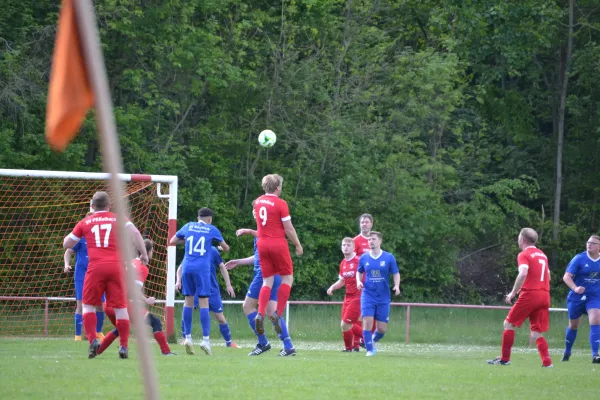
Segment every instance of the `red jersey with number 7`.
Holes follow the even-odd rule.
[[[550,291],[550,274],[547,256],[539,249],[531,245],[518,254],[518,267],[523,265],[528,267],[528,273],[525,281],[521,289],[523,291],[528,291],[539,290]]]
[[[117,245],[117,218],[115,214],[107,211],[96,211],[96,212],[80,221],[75,227],[69,237],[75,240],[79,240],[85,236],[88,252],[89,262],[88,271],[99,265],[112,264],[118,265],[120,261]],[[126,225],[133,225],[130,221],[126,219]]]
[[[272,194],[266,194],[259,197],[255,202],[254,207],[255,217],[257,224],[258,238],[281,238],[285,239],[286,236],[283,224],[284,221],[291,220],[289,209],[286,201]]]

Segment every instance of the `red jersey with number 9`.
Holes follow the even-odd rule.
[[[256,199],[254,206],[254,213],[257,224],[258,238],[281,238],[285,239],[285,230],[283,224],[283,222],[291,219],[287,203],[286,201],[272,194],[266,194]]]
[[[85,236],[88,252],[89,262],[88,271],[99,265],[112,264],[118,265],[120,261],[119,254],[117,248],[117,219],[115,214],[107,211],[96,211],[96,212],[80,221],[75,227],[69,236],[76,241]],[[126,225],[133,225],[130,221],[126,219]]]
[[[528,267],[528,273],[525,281],[521,289],[523,291],[542,290],[550,292],[550,274],[548,260],[544,252],[534,246],[530,246],[523,250],[518,256],[518,266],[524,265]]]

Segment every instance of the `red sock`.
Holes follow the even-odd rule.
[[[105,314],[114,326],[116,327],[116,318],[114,308],[105,306],[104,309]]]
[[[167,354],[171,353],[171,350],[169,345],[168,344],[166,336],[163,331],[159,331],[154,333],[154,337],[157,342],[159,345],[162,354]]]
[[[353,324],[352,329],[351,328],[354,338],[354,347],[356,348],[360,347],[359,344],[363,336],[362,333],[362,326],[360,322],[356,322],[358,323]]]
[[[86,335],[90,344],[97,338],[96,331],[97,318],[95,312],[89,312],[84,314],[83,315],[83,323]]]
[[[104,339],[103,340],[99,349],[97,352],[98,354],[102,354],[114,341],[118,336],[112,330],[107,334],[106,334]]]
[[[279,288],[277,296],[278,296],[277,308],[278,316],[282,316],[284,312],[287,305],[287,303],[289,299],[291,290],[291,286],[287,284],[281,284]]]
[[[271,296],[271,288],[267,286],[262,286],[259,294],[258,305],[258,313],[263,316],[265,315],[266,308]]]
[[[546,339],[543,337],[539,337],[536,341],[537,347],[544,366],[548,366],[552,364],[552,361],[550,357],[549,352],[548,345]]]
[[[502,340],[502,350],[501,359],[504,361],[510,361],[511,351],[512,347],[514,343],[515,331],[513,330],[504,330]]]
[[[119,333],[120,345],[121,346],[128,347],[128,341],[130,333],[130,321],[127,319],[117,319],[116,322],[116,327]]]
[[[343,331],[343,339],[346,351],[347,350],[352,350],[353,344],[354,335],[352,331],[353,330]]]

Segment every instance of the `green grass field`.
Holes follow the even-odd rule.
[[[600,379],[600,365],[591,364],[588,352],[577,350],[568,364],[558,361],[558,350],[551,351],[556,364],[554,369],[541,368],[536,350],[517,348],[510,366],[490,366],[485,364],[485,359],[498,355],[497,347],[484,346],[400,344],[389,341],[381,344],[378,354],[372,358],[366,358],[364,353],[340,353],[338,343],[297,341],[298,355],[292,358],[277,357],[275,349],[258,357],[247,357],[254,342],[241,341],[242,349],[228,349],[217,343],[212,358],[204,355],[186,356],[179,345],[172,346],[179,351],[178,357],[161,357],[157,345],[153,346],[160,382],[161,398],[284,399],[313,399],[342,398],[349,399],[390,397],[424,399],[531,399],[535,398],[566,399],[576,394],[579,398],[596,398]],[[143,394],[134,345],[129,360],[118,360],[115,347],[93,360],[87,360],[87,343],[61,339],[6,339],[0,339],[0,399],[64,399],[69,398],[118,399],[141,398]]]
[[[488,366],[484,360],[498,356],[505,310],[428,309],[416,308],[411,309],[411,344],[405,345],[405,308],[393,308],[388,332],[376,357],[366,358],[364,353],[340,353],[342,342],[339,328],[340,308],[336,306],[293,306],[290,313],[290,330],[298,352],[295,358],[276,357],[281,347],[270,328],[267,332],[274,349],[259,357],[247,357],[255,342],[239,305],[225,305],[225,311],[235,340],[242,349],[225,348],[216,323],[212,325],[213,356],[186,356],[181,345],[171,345],[178,357],[162,357],[154,344],[162,398],[180,398],[186,396],[232,399],[267,399],[376,398],[383,395],[418,399],[509,398],[533,398],[538,397],[564,399],[573,395],[596,398],[600,379],[600,365],[591,364],[587,322],[582,327],[570,363],[560,363],[567,317],[565,313],[551,313],[551,330],[547,335],[555,365],[555,369],[543,369],[536,349],[529,349],[528,325],[517,331],[512,366]],[[0,338],[0,399],[125,398],[142,398],[142,390],[135,346],[131,346],[131,360],[118,360],[115,345],[96,360],[87,360],[87,343],[71,341],[71,316],[51,318],[51,324],[60,324],[68,336],[60,338],[8,337]],[[200,339],[197,312],[194,318],[194,338]],[[179,331],[179,311],[176,317],[176,330]]]

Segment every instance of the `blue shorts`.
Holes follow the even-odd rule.
[[[75,289],[75,297],[77,301],[82,301],[82,300],[84,281],[83,279],[79,280],[79,279],[74,281]],[[101,301],[104,303],[106,301],[105,294],[103,294],[102,297]]]
[[[246,296],[254,299],[258,299],[261,288],[263,285],[263,278],[261,273],[255,273],[254,277],[250,285]],[[274,282],[271,291],[270,301],[277,301],[277,293],[279,288],[281,284],[281,279],[279,275],[274,275]]]
[[[387,323],[389,320],[390,306],[390,302],[382,303],[376,303],[365,301],[361,299],[361,313],[363,317],[374,317],[374,320]]]
[[[182,294],[186,296],[209,297],[211,292],[211,279],[210,272],[204,274],[199,271],[195,270],[191,270],[185,271],[184,269],[182,276]]]
[[[600,296],[586,297],[588,296],[583,295],[581,300],[567,301],[568,316],[570,320],[574,320],[580,318],[583,314],[587,314],[588,310],[596,308],[600,310]]]
[[[215,313],[223,313],[223,305],[221,295],[219,291],[218,290],[215,294],[214,291],[209,298],[209,311]]]

